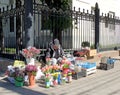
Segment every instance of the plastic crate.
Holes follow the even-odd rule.
[[[96,67],[96,63],[91,63],[87,62],[87,63],[81,65],[82,68],[89,69],[95,67]]]
[[[79,71],[81,72],[76,72],[76,73],[72,75],[73,79],[77,79],[81,78],[85,76],[83,72]]]
[[[85,77],[91,74],[96,73],[96,67],[91,67],[93,68],[86,69],[82,69],[81,71]]]
[[[101,63],[112,64],[116,61],[112,58],[108,57],[102,57],[101,59]]]
[[[107,60],[108,65],[109,64],[112,64],[116,61],[114,59],[110,58]]]
[[[75,79],[82,78],[80,77],[85,77],[96,72],[96,66],[94,66],[92,67],[91,65],[89,69],[83,68],[82,68],[80,72],[76,72],[75,75],[74,73],[72,77]]]
[[[104,70],[108,70],[114,68],[114,63],[110,64],[102,63],[100,63],[100,69]]]

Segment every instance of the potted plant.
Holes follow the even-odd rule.
[[[45,87],[48,88],[50,87],[51,83],[50,78],[51,80],[51,73],[50,75],[49,73],[45,75]]]
[[[90,49],[90,43],[87,41],[82,42],[82,45],[81,45],[83,49]]]
[[[36,65],[26,65],[25,70],[28,74],[29,83],[29,87],[30,85],[31,87],[35,85],[35,77],[37,72],[37,68]]]
[[[58,74],[54,74],[53,79],[53,84],[55,87],[58,83]]]
[[[72,82],[72,72],[68,72],[68,81],[69,83]]]
[[[24,71],[19,69],[20,68],[16,67],[13,69],[15,70],[14,75],[15,82],[15,86],[23,86],[24,84]]]

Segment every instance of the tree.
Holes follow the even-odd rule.
[[[42,2],[47,4],[48,7],[52,10],[53,10],[53,11],[49,13],[49,17],[48,18],[50,19],[42,21],[43,22],[44,22],[43,26],[41,26],[45,28],[46,27],[50,29],[53,34],[53,39],[56,38],[58,38],[61,44],[62,42],[62,32],[63,30],[68,28],[72,25],[71,16],[71,10],[70,12],[71,6],[71,2],[73,1],[69,0],[41,0]],[[46,18],[45,16],[44,14],[44,18]],[[49,25],[50,24],[52,25]]]

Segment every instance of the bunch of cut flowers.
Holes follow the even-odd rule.
[[[27,73],[30,73],[34,75],[35,76],[36,76],[37,70],[37,66],[35,65],[26,65],[25,70]]]
[[[56,64],[57,65],[53,65],[52,68],[52,73],[57,72],[61,71],[60,70],[60,66]]]
[[[24,70],[20,69],[19,67],[15,67],[14,70],[15,70],[14,75],[14,79],[17,81],[24,81],[24,78],[25,74]]]
[[[46,74],[50,74],[52,71],[52,67],[53,66],[47,65],[43,67],[42,67],[41,71],[46,75]]]
[[[42,68],[42,72],[45,74],[57,72],[59,69],[60,71],[60,66],[56,65],[47,65]]]
[[[60,64],[62,69],[63,69],[70,68],[68,67],[72,64],[71,63],[69,60],[65,59],[64,58],[61,62],[61,64]]]
[[[28,46],[30,47],[24,49],[23,48],[21,52],[22,54],[25,58],[32,58],[39,54],[40,53],[40,49],[38,49],[35,47]]]

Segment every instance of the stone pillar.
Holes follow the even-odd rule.
[[[26,0],[24,1],[25,7],[25,47],[32,46],[34,46],[34,36],[33,23],[33,0]]]

